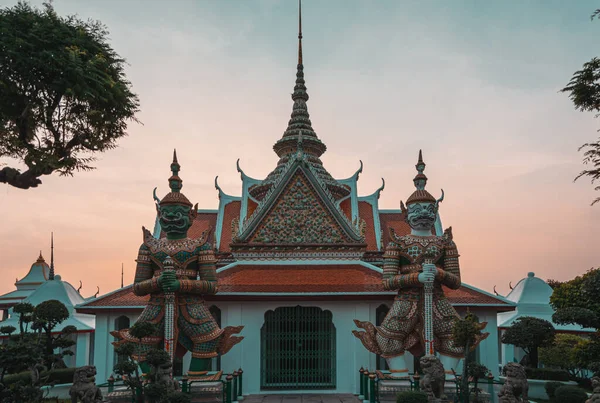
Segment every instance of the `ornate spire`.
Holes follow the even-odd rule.
[[[417,175],[414,177],[413,182],[416,188],[412,195],[407,199],[406,204],[421,202],[428,202],[435,203],[436,200],[425,188],[427,182],[427,178],[424,173],[423,174],[426,165],[423,160],[422,151],[420,150],[417,164],[415,166],[417,170]]]
[[[301,0],[299,0],[298,7],[299,15],[298,19],[299,25],[298,30],[298,54],[296,80],[293,93],[290,95],[294,103],[290,119],[281,139],[276,142],[273,148],[280,158],[277,166],[262,183],[253,186],[248,190],[254,198],[261,200],[282,173],[287,163],[298,151],[300,145],[308,163],[317,172],[317,176],[337,200],[346,196],[351,192],[337,181],[327,172],[319,158],[328,149],[321,141],[313,129],[306,103],[309,98],[305,84],[303,66]]]
[[[173,157],[173,161],[170,167],[173,175],[169,179],[169,186],[172,192],[179,192],[182,187],[182,180],[178,175],[180,168],[180,166],[177,160],[176,150],[174,148]]]
[[[174,205],[184,205],[192,208],[192,203],[188,200],[184,194],[180,193],[180,191],[182,188],[182,181],[178,174],[180,170],[180,166],[177,160],[176,150],[174,150],[173,156],[173,160],[170,166],[172,174],[168,181],[171,192],[169,193],[161,200],[157,203],[161,206],[169,204]],[[155,195],[155,200],[159,199]]]
[[[419,155],[417,164],[415,166],[417,170],[417,174],[413,180],[415,187],[419,190],[424,190],[427,182],[427,178],[424,173],[423,173],[426,166],[426,165],[423,161],[422,154],[422,150],[419,150]]]
[[[121,279],[121,288],[123,288],[124,284],[123,277],[124,279],[124,275],[123,262],[122,264]]]
[[[441,193],[441,197],[436,200],[425,188],[427,182],[427,178],[423,172],[426,166],[423,160],[422,151],[420,150],[417,164],[415,166],[417,170],[417,174],[413,180],[416,189],[411,196],[407,199],[406,204],[407,205],[414,203],[424,202],[431,203],[435,203],[436,210],[439,204],[444,198],[444,192],[442,188]],[[402,203],[402,210],[404,210],[404,207]]]
[[[40,253],[38,258],[36,262],[37,263],[41,263],[45,262],[45,261],[42,255],[42,251],[40,249]]]
[[[51,260],[49,274],[49,280],[53,280],[55,279],[54,262],[54,251],[53,236],[53,232],[51,232]]]
[[[302,51],[302,30],[301,9],[301,0],[299,0],[299,33],[298,38],[299,42],[298,45],[298,65],[302,65],[303,64]]]
[[[296,138],[302,129],[303,135],[307,137],[306,151],[314,155],[318,158],[325,152],[326,147],[318,138],[312,127],[306,103],[309,98],[305,84],[303,68],[302,36],[301,0],[299,0],[299,20],[298,43],[298,54],[296,80],[294,90],[291,96],[294,102],[291,117],[289,121],[288,126],[281,139],[273,146],[275,151],[281,158],[295,152]]]

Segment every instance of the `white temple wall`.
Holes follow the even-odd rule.
[[[130,324],[133,325],[141,313],[141,309],[138,313],[113,311],[112,313],[99,311],[96,315],[96,323],[94,347],[94,362],[97,372],[96,381],[98,384],[105,383],[113,372],[115,354],[113,345],[114,337],[109,333],[116,329],[116,320],[120,317],[125,316],[130,320]]]
[[[326,389],[324,393],[358,393],[358,369],[362,367],[371,370],[376,368],[376,356],[365,349],[359,340],[352,335],[352,330],[357,330],[354,319],[376,323],[376,309],[383,304],[390,306],[392,302],[383,300],[377,301],[315,301],[279,301],[207,302],[216,306],[221,310],[222,327],[244,325],[241,335],[245,337],[242,342],[235,346],[225,355],[221,357],[221,369],[228,374],[241,367],[244,371],[243,382],[243,394],[266,393],[260,389],[261,341],[261,328],[264,323],[264,316],[267,311],[280,307],[307,306],[315,306],[332,313],[332,320],[336,330],[336,389]],[[122,316],[127,316],[132,326],[142,310],[138,312],[97,312],[93,357],[97,372],[97,383],[104,383],[113,372],[115,353],[111,343],[115,340],[109,333],[115,329],[117,319]],[[496,378],[499,373],[500,349],[504,349],[506,345],[499,346],[499,333],[497,329],[496,311],[488,308],[473,310],[481,321],[488,321],[486,330],[491,335],[480,344],[478,354],[480,362],[488,367]],[[86,349],[78,344],[76,359],[78,364],[90,354],[79,354]],[[183,363],[184,372],[188,369],[191,358],[189,353],[184,356]],[[411,355],[407,353],[408,370],[413,371]],[[459,314],[464,315],[467,311],[458,306]],[[91,339],[87,336],[88,347]],[[279,393],[283,391],[273,391]]]
[[[357,330],[353,320],[357,319],[375,322],[375,311],[384,301],[350,301],[307,301],[229,302],[214,303],[221,309],[222,327],[228,326],[245,325],[242,333],[244,340],[222,357],[221,368],[226,372],[231,372],[241,367],[244,371],[243,380],[243,394],[270,393],[260,390],[261,340],[261,328],[264,323],[264,315],[269,310],[273,310],[279,307],[291,307],[299,305],[305,307],[313,306],[332,312],[332,320],[336,330],[336,388],[322,391],[326,393],[358,393],[358,371],[361,367],[374,369],[376,364],[376,356],[370,353],[364,348],[359,340],[353,336],[352,330]],[[278,390],[272,393],[297,393],[297,390],[285,391]]]

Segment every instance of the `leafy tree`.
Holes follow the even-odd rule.
[[[84,21],[74,16],[60,17],[47,2],[42,10],[20,1],[15,7],[0,9],[0,156],[22,163],[27,167],[24,171],[6,164],[0,171],[0,182],[24,189],[38,186],[41,182],[40,177],[56,172],[62,175],[72,175],[74,171],[92,169],[93,154],[116,147],[116,141],[126,135],[127,121],[136,121],[135,115],[139,109],[139,101],[124,73],[125,62],[108,44],[106,27],[96,21]]]
[[[171,366],[170,358],[167,352],[161,349],[153,348],[146,353],[146,359],[142,366],[136,359],[136,344],[132,342],[125,342],[115,347],[115,352],[126,358],[115,365],[114,369],[117,374],[122,376],[125,384],[129,387],[136,396],[139,402],[143,402],[145,398],[150,403],[186,403],[190,402],[190,397],[182,392],[173,391],[161,378],[161,374],[158,369]],[[132,337],[139,339],[146,337],[154,333],[155,324],[138,322],[133,325],[129,331]],[[140,366],[145,371],[143,378],[139,371]]]
[[[63,358],[68,355],[73,355],[72,351],[67,349],[76,343],[67,337],[76,332],[75,326],[67,326],[59,333],[53,335],[55,328],[69,317],[69,313],[64,304],[57,300],[49,300],[41,303],[34,308],[33,317],[34,323],[44,335],[44,362],[47,368],[64,367]],[[61,349],[60,353],[56,354],[53,352],[57,349]]]
[[[600,59],[595,57],[588,62],[584,63],[582,69],[575,72],[569,82],[561,91],[569,94],[569,97],[577,110],[596,112],[596,117],[600,116]],[[583,163],[591,165],[591,169],[582,170],[575,180],[585,176],[591,178],[592,184],[600,178],[600,138],[598,141],[584,144],[578,150],[585,149]],[[600,17],[600,9],[595,11],[591,16],[592,21]],[[592,205],[600,201],[600,196],[592,202]],[[600,190],[600,186],[596,186],[594,190]]]
[[[465,352],[465,357],[463,361],[463,372],[460,380],[461,384],[459,389],[460,401],[468,403],[470,391],[469,390],[469,365],[472,365],[472,359],[469,353],[478,340],[484,336],[482,330],[485,326],[485,324],[479,323],[478,319],[473,313],[469,312],[464,319],[457,319],[454,324],[452,334],[454,344],[463,347]]]
[[[13,312],[19,315],[19,326],[20,334],[24,334],[27,332],[29,323],[32,321],[32,317],[34,309],[34,305],[25,302],[17,304],[13,307]]]
[[[558,323],[565,324],[577,324],[584,327],[600,329],[600,300],[597,295],[600,295],[600,268],[590,270],[586,273],[562,284],[558,287],[554,289],[550,302],[555,310],[553,320]]]
[[[561,285],[563,282],[557,280],[549,279],[548,278],[547,283],[552,289],[554,289]]]
[[[581,370],[584,366],[581,361],[581,350],[587,347],[589,341],[579,336],[571,334],[556,334],[554,343],[547,347],[540,348],[539,355],[540,360],[544,365],[544,367],[560,368],[568,371],[573,378],[579,377]]]
[[[478,387],[479,380],[487,376],[490,371],[485,365],[475,362],[470,362],[467,369],[468,377],[473,379],[474,383],[474,386],[472,391],[474,395],[474,402],[479,402],[479,394],[481,391]]]
[[[520,317],[506,330],[501,339],[502,343],[514,345],[523,349],[529,358],[530,366],[534,368],[538,368],[538,348],[550,346],[553,343],[555,335],[555,329],[551,322],[541,319],[533,317]]]
[[[555,310],[553,321],[560,324],[576,324],[584,327],[596,329],[596,333],[591,335],[589,341],[580,346],[576,352],[578,361],[582,368],[586,368],[600,373],[600,298],[600,268],[590,270],[584,274],[564,283],[555,289],[550,299],[551,304]]]
[[[21,303],[13,306],[13,312],[20,313],[19,320],[19,328],[24,331],[15,335],[16,328],[12,326],[1,326],[0,333],[10,336],[8,341],[0,345],[0,398],[5,402],[40,401],[42,396],[41,386],[47,381],[47,377],[40,376],[42,357],[42,351],[37,335],[28,332],[28,323],[32,321],[33,307],[30,303]],[[5,375],[20,373],[24,371],[29,371],[27,379],[20,379],[9,387],[5,385]]]

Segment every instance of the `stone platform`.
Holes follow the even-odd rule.
[[[244,397],[243,403],[362,403],[355,395],[349,394],[320,394],[316,393],[314,394],[269,394],[249,395]]]
[[[395,403],[397,394],[404,391],[410,391],[411,389],[409,381],[393,381],[383,380],[379,382],[379,403]],[[445,391],[446,399],[439,400],[435,403],[454,403],[456,398],[456,387],[453,385],[445,385]],[[493,401],[488,393],[480,391],[478,403],[492,403]]]

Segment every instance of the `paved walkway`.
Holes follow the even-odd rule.
[[[242,401],[244,403],[359,403],[360,401],[357,397],[351,394],[268,394],[266,395],[246,395]]]

